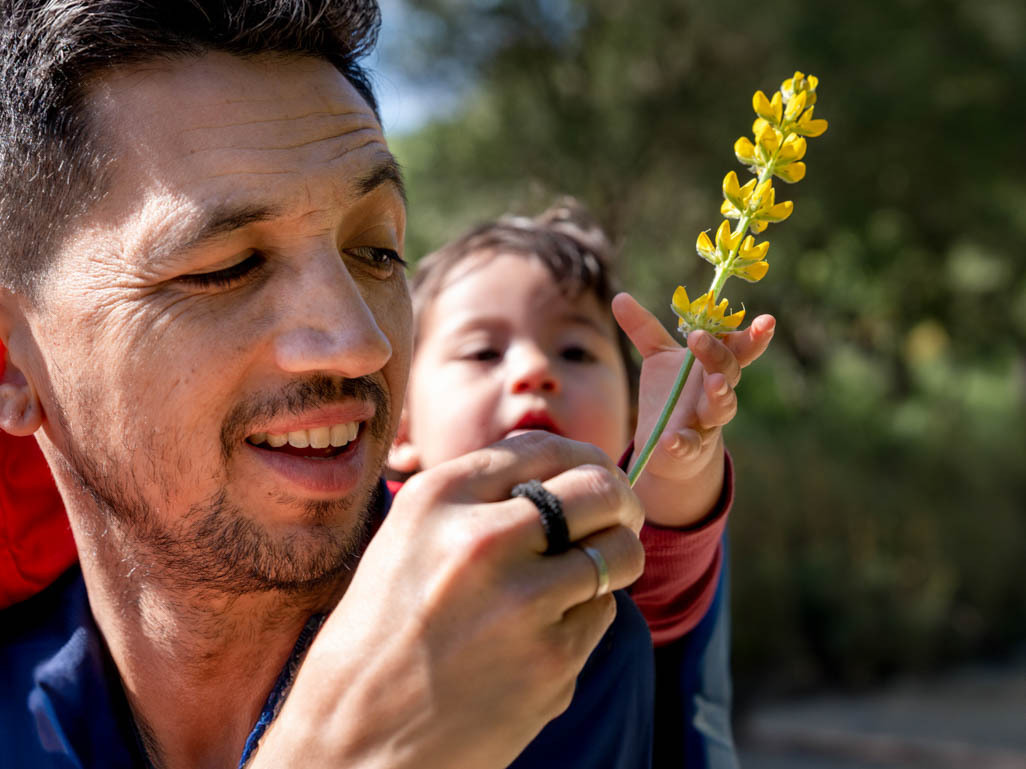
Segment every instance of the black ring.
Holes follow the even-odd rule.
[[[514,486],[511,492],[511,497],[526,497],[535,505],[538,510],[548,545],[544,555],[559,554],[567,551],[571,545],[571,541],[567,524],[559,498],[544,487],[540,481],[534,479]]]

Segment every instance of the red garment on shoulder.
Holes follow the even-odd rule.
[[[77,553],[63,505],[52,476],[35,439],[31,437],[14,437],[0,430],[0,608],[13,604],[38,592],[50,584],[77,560]],[[5,350],[0,343],[0,377],[4,370]]]

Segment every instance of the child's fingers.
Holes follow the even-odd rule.
[[[736,386],[740,379],[741,373],[741,366],[736,356],[726,345],[711,334],[704,331],[695,331],[689,334],[687,342],[690,349],[707,374],[723,374],[731,387]]]
[[[703,393],[696,407],[695,413],[700,429],[706,430],[724,426],[736,416],[738,405],[736,393],[724,375],[716,373],[707,375],[703,384]]]
[[[679,343],[663,326],[656,317],[640,304],[629,294],[623,292],[615,296],[612,301],[612,310],[617,323],[634,345],[643,358],[668,349],[680,349]]]
[[[722,338],[723,344],[733,353],[741,367],[745,367],[753,362],[764,353],[772,339],[775,328],[775,318],[767,313],[754,319],[747,329],[727,334]]]

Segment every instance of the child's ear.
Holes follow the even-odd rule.
[[[405,405],[400,418],[399,426],[388,456],[388,468],[396,473],[404,475],[410,475],[420,470],[420,461],[419,450],[411,441],[409,435],[409,425],[408,412]]]
[[[6,344],[10,344],[10,326],[7,322],[6,314],[0,308],[0,429],[15,436],[26,436],[35,433],[43,422],[43,411],[34,387],[11,356]]]

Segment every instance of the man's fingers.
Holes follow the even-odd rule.
[[[615,476],[624,474],[604,452],[593,445],[564,438],[542,431],[532,431],[505,440],[450,461],[433,469],[431,474],[432,482],[442,484],[442,488],[435,490],[443,494],[449,489],[457,495],[454,501],[477,502],[496,502],[509,499],[512,488],[519,483],[534,479],[545,481],[567,470],[584,465],[595,465],[605,468]],[[422,473],[413,477],[408,483],[416,481]]]
[[[604,592],[610,592],[627,587],[639,578],[644,566],[644,549],[635,533],[622,526],[615,526],[585,538],[560,555],[541,556],[529,567],[534,573],[536,587],[549,597],[549,611],[563,613],[571,607],[588,602],[597,597],[601,582],[607,581]],[[594,559],[576,545],[585,545],[593,550]],[[600,573],[600,564],[605,566],[605,578]]]
[[[629,293],[619,293],[612,301],[612,310],[616,321],[644,359],[655,353],[680,347],[679,343],[663,326],[656,317],[634,299]]]
[[[570,541],[575,542],[595,533],[611,527],[622,526],[637,533],[643,524],[644,512],[637,497],[631,492],[628,486],[607,469],[596,465],[585,465],[567,471],[544,482],[544,487],[559,499],[569,532]],[[538,508],[527,497],[518,497],[502,504],[510,511],[501,514],[522,521],[527,546],[534,552],[543,553],[549,548]]]

